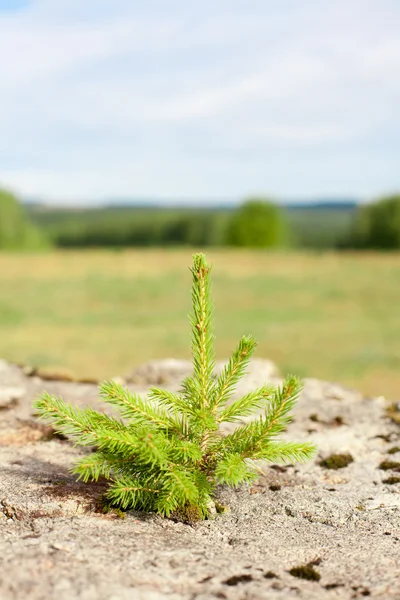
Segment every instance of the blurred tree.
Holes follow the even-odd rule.
[[[162,244],[177,245],[198,246],[200,247],[214,245],[218,244],[218,227],[219,223],[217,217],[211,213],[203,213],[202,212],[185,215],[170,222],[164,229],[162,239]]]
[[[45,241],[41,234],[28,220],[17,198],[11,193],[4,190],[0,190],[0,249],[21,249],[38,248],[45,245]]]
[[[276,247],[284,245],[287,240],[287,233],[285,220],[282,212],[280,208],[272,202],[262,199],[250,199],[243,204],[235,211],[227,228],[227,244],[234,246],[257,247]]]
[[[107,208],[103,209],[82,211],[77,215],[73,213],[58,213],[55,220],[51,218],[48,224],[43,218],[44,214],[39,215],[39,221],[57,246],[64,247],[113,247],[174,246],[184,245],[194,247],[199,247],[222,244],[225,240],[224,229],[226,215],[211,211],[178,211],[171,214],[169,209],[155,211],[151,210],[147,211],[132,209],[128,211],[114,211]]]
[[[400,249],[400,195],[388,196],[366,205],[360,206],[356,214],[352,231],[352,235],[351,246],[359,248],[382,249]]]

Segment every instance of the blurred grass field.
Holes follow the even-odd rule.
[[[277,363],[282,372],[336,381],[359,388],[368,394],[381,394],[393,399],[400,399],[400,254],[296,254],[212,249],[206,254],[214,266],[213,277],[218,358],[227,357],[242,334],[251,333],[260,341],[256,356],[269,358]],[[125,374],[141,363],[153,358],[188,358],[190,354],[189,326],[187,316],[190,309],[190,249],[168,250],[152,250],[56,252],[35,255],[17,254],[0,254],[0,356],[12,361],[36,366],[69,369],[78,377],[105,378]]]

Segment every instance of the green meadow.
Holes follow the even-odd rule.
[[[282,372],[335,381],[359,388],[368,394],[381,394],[394,399],[400,397],[400,255],[371,253],[280,253],[212,248],[206,253],[213,265],[217,358],[227,357],[241,334],[251,333],[259,340],[256,356],[273,359]],[[190,279],[191,249],[174,250],[143,249],[115,251],[56,251],[39,254],[0,254],[0,356],[12,361],[41,367],[69,369],[75,376],[101,379],[125,374],[141,363],[154,358],[190,358],[189,326],[187,316],[190,309]]]

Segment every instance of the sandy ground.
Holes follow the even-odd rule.
[[[285,467],[269,466],[256,485],[233,490],[222,488],[218,491],[219,501],[230,508],[227,513],[192,526],[137,512],[103,514],[101,505],[104,483],[85,485],[75,481],[68,471],[74,460],[85,451],[54,435],[51,429],[37,423],[32,414],[32,401],[37,393],[45,389],[75,403],[100,406],[96,385],[64,381],[48,381],[37,375],[27,374],[20,368],[0,360],[0,596],[1,600],[44,599],[70,600],[203,599],[295,599],[400,598],[400,482],[400,464],[400,427],[387,416],[385,398],[366,398],[357,392],[337,385],[308,379],[287,434],[290,439],[310,439],[318,445],[319,455],[312,463]],[[149,384],[158,383],[175,390],[188,367],[186,363],[171,360],[144,366],[128,378],[133,389],[144,392]],[[277,380],[276,370],[270,362],[258,360],[254,362],[240,389],[241,393],[266,380]],[[354,461],[339,470],[318,464],[333,453],[349,453]],[[394,463],[386,470],[379,467],[384,460]]]

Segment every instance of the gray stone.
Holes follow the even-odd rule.
[[[192,375],[192,362],[179,359],[161,359],[151,361],[139,367],[126,377],[127,382],[145,385],[168,385],[179,386],[184,378]],[[250,386],[256,387],[261,386],[268,382],[274,381],[280,376],[277,367],[272,361],[265,359],[253,359],[247,369],[247,373],[239,384],[237,395]],[[227,363],[227,360],[216,361],[215,374],[216,376],[220,375]]]
[[[4,384],[25,390],[18,404],[0,412],[0,599],[5,600],[42,600],[56,597],[60,600],[179,600],[220,598],[249,600],[278,599],[330,600],[368,597],[383,600],[397,600],[400,596],[400,484],[388,485],[382,482],[391,474],[378,468],[391,446],[400,445],[400,427],[386,417],[384,398],[365,398],[359,392],[331,383],[308,379],[286,434],[288,439],[309,439],[317,443],[320,452],[316,460],[303,465],[266,467],[257,483],[234,490],[222,487],[218,491],[218,501],[229,508],[228,512],[192,526],[163,519],[154,515],[131,511],[122,520],[116,512],[102,514],[101,498],[106,488],[104,483],[82,484],[68,472],[75,460],[90,450],[75,447],[69,441],[55,438],[38,428],[30,407],[34,396],[44,388],[74,403],[103,408],[94,385],[73,382],[41,381],[26,377],[18,367],[4,365],[0,362]],[[277,372],[253,364],[241,392],[268,380],[276,381]],[[318,462],[332,453],[350,453],[355,460],[345,468],[336,470],[323,469]],[[312,563],[320,576],[320,581],[308,581],[289,574],[291,568]],[[140,392],[146,391],[142,381],[129,387]]]
[[[180,383],[183,378],[189,376],[192,371],[192,365],[190,361],[175,359],[162,359],[150,361],[139,367],[126,377],[127,382],[149,385],[155,385],[176,383]]]
[[[0,409],[4,409],[16,403],[24,396],[25,392],[24,388],[0,386]]]

